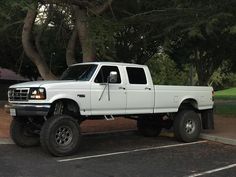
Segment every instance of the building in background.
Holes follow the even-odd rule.
[[[0,100],[7,100],[7,91],[9,86],[14,84],[22,82],[29,81],[29,79],[25,78],[22,76],[18,74],[17,74],[13,71],[8,69],[2,68],[0,68]]]

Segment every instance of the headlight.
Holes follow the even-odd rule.
[[[30,88],[29,95],[29,99],[36,99],[41,100],[46,99],[46,92],[45,88]]]

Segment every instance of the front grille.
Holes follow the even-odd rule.
[[[28,99],[29,89],[27,88],[12,88],[14,89],[9,89],[8,91],[8,95],[9,101],[27,101]]]

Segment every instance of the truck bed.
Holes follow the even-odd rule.
[[[177,112],[178,109],[181,104],[185,100],[192,101],[195,105],[195,107],[199,110],[208,109],[212,109],[213,107],[213,103],[212,96],[213,88],[211,87],[188,86],[175,86],[169,85],[171,86],[161,85],[155,85],[154,88],[155,92],[155,96],[154,113],[169,112]]]

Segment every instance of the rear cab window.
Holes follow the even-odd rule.
[[[147,84],[147,80],[145,72],[143,68],[133,67],[126,67],[127,74],[128,76],[128,80],[129,84],[140,84],[145,85]]]

